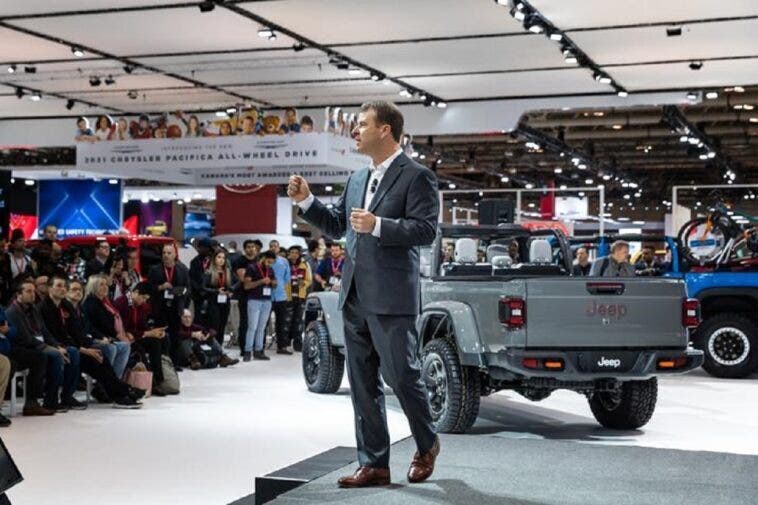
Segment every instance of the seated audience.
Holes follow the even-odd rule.
[[[105,271],[105,266],[111,254],[111,247],[107,240],[99,240],[96,245],[94,257],[86,263],[85,272],[85,276],[88,280],[93,275],[100,274]]]
[[[76,348],[80,356],[80,370],[94,378],[104,390],[108,398],[112,399],[116,408],[140,408],[141,404],[137,400],[144,396],[145,391],[134,389],[117,377],[108,361],[104,357],[101,350],[94,347],[91,336],[86,335],[78,312],[66,298],[68,287],[68,280],[59,276],[53,276],[49,282],[49,296],[40,304],[40,311],[45,325],[61,344],[69,348]]]
[[[204,367],[208,368],[206,352],[210,353],[218,359],[218,366],[225,367],[239,363],[239,359],[233,359],[223,352],[223,348],[217,339],[215,330],[194,324],[194,317],[192,312],[188,309],[184,309],[181,316],[181,323],[179,328],[180,350],[180,365],[185,366],[189,365],[192,370],[197,370]]]
[[[101,350],[112,366],[117,377],[122,378],[125,372],[131,350],[130,341],[124,329],[124,323],[120,314],[108,297],[109,289],[107,277],[103,275],[94,275],[89,278],[86,286],[85,299],[82,305],[82,311],[90,332],[94,339],[94,346]]]
[[[69,246],[64,255],[64,269],[68,278],[72,280],[76,279],[82,281],[85,279],[86,262],[81,257],[81,249],[75,245]]]
[[[138,252],[136,248],[131,247],[126,249],[126,287],[130,290],[134,288],[138,284],[144,280],[137,269],[138,257]]]
[[[12,366],[10,361],[2,351],[2,347],[5,341],[5,335],[3,334],[3,330],[8,328],[7,321],[0,326],[0,408],[2,408],[6,391],[11,375]],[[11,425],[11,420],[0,413],[0,427],[7,427]]]
[[[32,263],[31,259],[26,253],[26,242],[24,236],[23,230],[19,229],[14,229],[11,234],[8,256],[10,257],[10,264],[11,282],[16,280],[21,276],[31,275],[32,271]]]
[[[125,264],[124,257],[120,254],[113,254],[106,263],[105,267],[109,280],[109,299],[114,300],[122,296],[128,291],[127,274],[125,271]]]

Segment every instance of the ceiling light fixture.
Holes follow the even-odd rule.
[[[306,46],[304,43],[300,42],[295,42],[292,47],[295,52],[299,52],[304,50],[305,48],[306,50]]]
[[[270,39],[275,38],[275,34],[273,30],[268,27],[264,27],[258,30],[258,36],[262,38]]]
[[[406,98],[410,98],[412,95],[410,91],[406,89],[402,89],[398,94],[403,97]]]
[[[138,97],[138,92],[135,90],[129,90],[127,93],[128,98],[133,99],[137,99]]]
[[[201,13],[206,13],[214,10],[215,8],[215,3],[211,0],[206,0],[202,2],[201,2],[198,7],[199,7]]]
[[[25,66],[24,69],[25,73],[36,73],[37,70],[35,66]]]
[[[523,25],[525,29],[533,33],[538,34],[545,32],[545,26],[543,21],[536,14],[532,14],[525,18]]]
[[[128,64],[124,66],[123,69],[126,72],[124,73],[130,74],[134,71],[135,67],[131,65]]]
[[[617,94],[620,97],[624,97],[622,98],[628,97],[628,92],[623,90],[619,90]]]
[[[11,74],[15,73],[17,69],[17,65],[16,64],[12,64],[8,66],[7,71],[7,72]]]
[[[84,52],[82,49],[76,46],[73,46],[71,49],[72,53],[77,57],[83,57],[85,53]]]
[[[703,62],[701,61],[693,61],[689,63],[689,68],[694,71],[700,70],[703,66]]]
[[[563,34],[557,31],[552,31],[549,36],[550,40],[556,41],[559,42],[563,40]]]
[[[68,99],[66,105],[66,109],[69,110],[73,109],[75,102],[73,99]]]
[[[714,99],[718,98],[718,93],[714,91],[710,91],[712,92],[707,92],[706,95],[705,95],[707,99]]]
[[[22,99],[25,94],[24,90],[21,88],[16,88],[16,89],[15,93],[18,99]]]
[[[38,92],[36,92],[29,96],[29,98],[33,101],[40,101],[41,99],[42,98],[40,93]]]
[[[92,87],[96,87],[101,85],[101,79],[97,76],[91,76],[89,79],[89,83]]]
[[[112,75],[108,75],[104,80],[104,83],[107,85],[112,85],[116,82]]]

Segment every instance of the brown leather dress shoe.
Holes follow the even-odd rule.
[[[22,416],[49,416],[53,415],[57,412],[53,409],[49,409],[39,405],[26,405],[23,409]]]
[[[385,486],[390,484],[390,470],[386,468],[363,467],[359,467],[353,475],[340,478],[338,481],[339,486],[343,488],[357,488],[377,486]]]
[[[437,437],[431,449],[423,455],[420,455],[417,451],[415,454],[409,469],[407,477],[410,483],[417,483],[422,482],[430,477],[434,470],[436,459],[440,451],[440,439]]]

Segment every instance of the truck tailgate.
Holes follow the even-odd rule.
[[[534,278],[526,280],[526,348],[587,348],[686,347],[688,339],[687,334],[682,325],[682,303],[685,296],[685,288],[682,280],[657,278]]]

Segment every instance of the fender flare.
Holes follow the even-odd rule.
[[[341,310],[339,310],[339,293],[333,292],[316,292],[308,295],[306,299],[304,313],[306,328],[308,323],[314,320],[321,320],[326,326],[328,331],[330,345],[337,347],[344,348],[344,327]]]
[[[462,364],[466,366],[485,367],[482,356],[486,352],[480,338],[476,318],[472,308],[467,304],[455,301],[437,301],[425,305],[417,321],[417,327],[419,334],[418,344],[419,356],[428,338],[429,326],[436,316],[442,316],[451,321],[455,339],[455,344]]]

